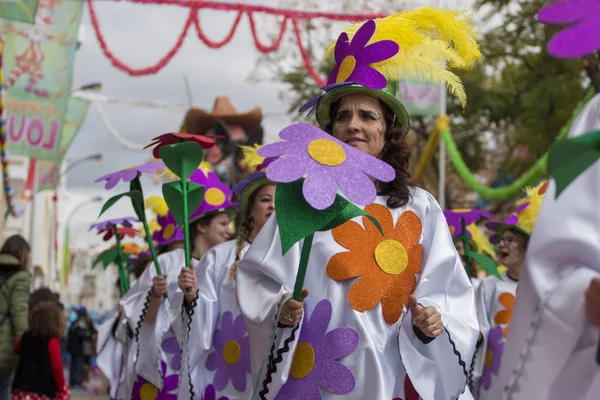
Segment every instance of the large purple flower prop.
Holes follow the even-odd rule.
[[[205,187],[205,191],[203,201],[190,218],[191,221],[203,215],[212,212],[234,207],[234,204],[230,201],[233,194],[230,188],[225,184],[221,182],[217,174],[211,171],[206,174],[201,170],[196,170],[190,177],[190,181]]]
[[[503,334],[503,329],[501,326],[497,326],[491,330],[488,336],[488,345],[485,356],[484,368],[480,382],[485,391],[490,389],[492,381],[492,374],[498,376],[500,371],[501,361],[503,354],[505,341]]]
[[[164,382],[163,389],[159,391],[156,387],[143,378],[138,376],[138,378],[134,385],[132,392],[132,400],[177,400],[177,395],[175,392],[178,386],[179,378],[177,374],[167,375],[167,364],[161,361],[162,376],[163,374]]]
[[[315,400],[322,399],[321,388],[337,395],[347,395],[355,388],[355,377],[352,371],[337,360],[345,357],[354,352],[359,343],[359,334],[355,329],[345,326],[327,332],[332,313],[332,306],[329,300],[324,299],[318,303],[309,318],[305,317],[302,323],[302,328],[288,380],[274,400],[303,400],[308,399]]]
[[[570,25],[554,35],[548,44],[548,52],[558,58],[578,58],[591,54],[600,49],[600,0],[567,0],[554,3],[545,7],[539,12],[538,17],[540,21],[546,24],[566,24]]]
[[[171,369],[178,372],[181,366],[181,349],[178,342],[176,337],[173,335],[164,340],[161,344],[161,349],[167,354],[171,354],[172,356],[171,360],[169,364]]]
[[[165,168],[164,162],[149,162],[142,165],[134,166],[105,175],[95,180],[95,182],[107,181],[105,187],[108,190],[114,187],[119,181],[130,182],[136,178],[138,174],[149,173],[154,173],[158,170]]]
[[[340,35],[336,43],[334,54],[336,65],[331,72],[327,85],[348,82],[355,83],[374,90],[379,90],[385,88],[387,84],[387,80],[383,74],[370,66],[372,64],[384,61],[396,55],[399,50],[398,44],[391,40],[383,40],[367,45],[375,32],[376,28],[376,24],[374,20],[369,20],[358,29],[351,42],[346,32],[344,32]]]
[[[267,176],[271,181],[286,183],[293,182],[307,175],[302,187],[304,197],[311,206],[318,210],[324,210],[333,204],[338,186],[350,202],[365,206],[375,201],[377,192],[374,184],[369,177],[370,176],[380,181],[389,182],[395,178],[395,171],[390,165],[344,143],[316,127],[305,123],[298,123],[290,126],[281,131],[280,137],[286,141],[269,144],[258,150],[258,154],[265,157],[280,157],[267,167]]]
[[[161,229],[153,232],[152,237],[157,246],[168,244],[176,240],[183,240],[184,238],[183,234],[180,229],[174,217],[170,211],[164,216],[157,216],[157,223],[160,225]]]
[[[214,379],[214,386],[217,391],[225,389],[230,379],[234,388],[239,392],[244,392],[251,369],[250,364],[249,341],[245,324],[241,314],[233,321],[232,313],[228,311],[223,314],[221,321],[221,329],[216,329],[213,339],[213,344],[215,351],[210,354],[207,359],[206,366],[209,371],[217,370]]]
[[[485,226],[490,230],[496,232],[496,233],[490,236],[490,242],[493,244],[498,244],[500,240],[499,233],[501,228],[504,228],[508,226],[517,226],[519,219],[518,214],[528,207],[530,203],[526,202],[516,208],[513,212],[507,219],[502,222],[496,221],[491,221],[486,223]]]
[[[456,237],[462,233],[462,219],[465,219],[465,227],[466,227],[478,221],[483,218],[493,218],[493,215],[485,211],[477,209],[456,209],[452,210],[446,210],[443,212],[453,237]],[[467,231],[466,233],[469,238],[472,238],[471,233]]]

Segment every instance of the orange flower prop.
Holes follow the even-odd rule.
[[[329,261],[327,267],[327,275],[334,280],[344,280],[360,277],[353,285],[348,294],[348,299],[352,308],[362,312],[373,308],[381,301],[383,317],[387,324],[391,325],[398,321],[410,295],[416,287],[416,274],[421,273],[422,245],[417,244],[422,231],[422,225],[417,215],[411,211],[403,212],[394,227],[392,215],[386,207],[378,204],[371,204],[364,209],[377,219],[384,232],[384,237],[368,218],[363,218],[364,228],[356,222],[349,221],[332,230],[333,238],[349,251],[336,254]]]
[[[497,312],[494,318],[494,322],[499,325],[507,325],[504,329],[504,337],[507,338],[510,326],[511,318],[515,302],[515,296],[510,293],[506,292],[499,295],[499,303],[505,307],[505,309]]]

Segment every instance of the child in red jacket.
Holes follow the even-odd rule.
[[[31,311],[29,317],[29,328],[15,345],[14,351],[19,357],[19,365],[13,383],[11,400],[70,400],[69,389],[65,381],[61,353],[60,338],[64,332],[66,321],[62,311],[55,301],[41,301]]]

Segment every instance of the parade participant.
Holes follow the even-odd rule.
[[[530,236],[534,226],[544,196],[545,182],[534,188],[528,188],[526,197],[517,201],[517,206],[514,212],[503,222],[494,221],[486,223],[486,227],[495,233],[490,238],[491,242],[498,245],[498,262],[507,268],[501,275],[501,280],[494,276],[489,276],[483,280],[477,291],[478,311],[478,317],[482,338],[481,348],[476,352],[474,364],[475,375],[479,377],[479,381],[473,383],[473,394],[480,399],[496,399],[490,395],[496,382],[501,364],[504,345],[507,339],[521,270],[524,262]]]
[[[373,186],[369,176],[380,176],[383,171],[391,171],[390,179],[376,178],[376,201],[363,209],[380,224],[383,234],[368,217],[355,218],[331,230],[316,231],[311,237],[312,245],[301,299],[288,301],[305,247],[298,241],[283,255],[278,217],[269,219],[238,266],[236,281],[239,305],[248,329],[252,372],[259,377],[260,399],[335,399],[341,395],[355,399],[441,399],[469,398],[466,377],[478,333],[473,290],[454,245],[441,209],[433,196],[421,189],[409,186],[407,133],[410,123],[408,113],[395,95],[396,81],[412,76],[434,81],[448,80],[451,91],[465,101],[459,78],[446,69],[446,65],[468,67],[480,56],[469,19],[462,13],[423,8],[357,24],[345,30],[326,54],[333,54],[336,64],[323,94],[302,109],[315,107],[317,122],[326,132],[306,124],[291,127],[286,136],[290,141],[265,146],[259,153],[264,156],[283,155],[269,166],[267,177],[279,171],[289,183],[308,174],[302,188],[305,199],[314,209],[328,207],[335,199],[335,190],[325,190],[329,185],[310,178],[312,167],[338,182],[346,197],[362,197],[362,191]],[[369,168],[368,172],[338,177],[333,170],[340,165]],[[270,340],[275,321],[280,325],[275,344]],[[261,370],[262,359],[271,353],[272,359],[265,370]],[[285,156],[286,148],[303,152]]]
[[[192,392],[205,398],[227,398],[231,400],[248,400],[254,388],[251,379],[249,345],[246,328],[237,303],[235,283],[236,271],[239,261],[274,211],[275,185],[267,179],[263,170],[269,163],[265,162],[245,180],[233,187],[240,205],[241,221],[236,239],[213,247],[195,267],[195,273],[187,269],[182,269],[179,278],[179,286],[184,292],[186,305],[193,310],[189,314],[189,332],[184,332],[186,345],[183,349],[183,357],[191,371],[190,376]],[[190,395],[189,385],[181,384],[178,398],[183,399]],[[184,290],[189,287],[194,288],[190,293]],[[182,379],[187,374],[182,372]]]
[[[174,316],[169,315],[169,304],[183,301],[183,295],[178,286],[178,277],[182,268],[186,265],[184,248],[161,254],[158,259],[163,275],[157,276],[153,265],[146,269],[140,278],[132,285],[131,289],[120,302],[129,325],[134,332],[134,352],[137,356],[135,362],[135,373],[142,379],[134,384],[133,396],[146,385],[151,385],[158,391],[173,391],[178,387],[177,377],[178,371],[169,372],[173,366],[179,367],[178,357],[180,353],[178,343],[175,349],[164,350],[165,342],[170,334],[171,319],[180,318],[180,311]],[[192,246],[193,265],[211,248],[230,239],[232,233],[229,227],[233,205],[231,201],[232,192],[230,188],[220,182],[216,174],[210,172],[206,175],[203,171],[197,170],[189,180],[205,187],[204,200],[190,217],[190,235]],[[176,337],[181,337],[181,332],[175,332]],[[145,345],[141,352],[140,344]],[[169,299],[164,298],[165,293]]]

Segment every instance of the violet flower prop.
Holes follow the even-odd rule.
[[[453,237],[455,237],[463,233],[462,224],[462,219],[464,219],[464,225],[468,226],[484,218],[489,219],[493,218],[493,215],[485,211],[477,209],[456,209],[454,210],[446,210],[443,212]],[[464,233],[470,238],[473,236],[467,231]]]
[[[370,176],[382,182],[392,181],[395,177],[395,171],[390,165],[344,143],[316,127],[305,123],[299,123],[290,126],[281,131],[280,137],[286,141],[265,145],[257,153],[264,157],[280,157],[269,165],[267,169],[267,177],[274,182],[289,183],[306,176],[302,190],[305,199],[314,209],[323,210],[333,205],[338,187],[348,200],[359,205],[365,206],[372,203],[375,199],[377,194],[375,184],[371,181]]]
[[[132,222],[139,222],[139,219],[132,217],[126,217],[122,218],[118,218],[102,221],[91,225],[88,231],[90,231],[95,228],[100,232],[110,228],[114,229],[114,227],[118,227],[120,224],[122,227],[131,228],[132,226]]]
[[[123,169],[103,176],[95,180],[94,182],[106,181],[105,189],[108,190],[113,188],[120,181],[126,182],[130,182],[140,175],[146,173],[154,173],[159,170],[165,168],[164,162],[156,161],[154,162],[149,162],[144,164]]]
[[[211,212],[220,211],[227,209],[233,208],[236,206],[230,201],[233,194],[231,188],[225,184],[221,182],[217,174],[211,171],[206,173],[199,169],[190,176],[190,181],[204,187],[204,196],[201,203],[198,208],[194,211],[190,217],[191,222]]]
[[[548,44],[547,48],[549,53],[558,58],[577,58],[587,56],[600,49],[600,0],[567,0],[554,3],[545,7],[539,12],[538,17],[543,24],[565,24],[569,25],[554,35]]]

